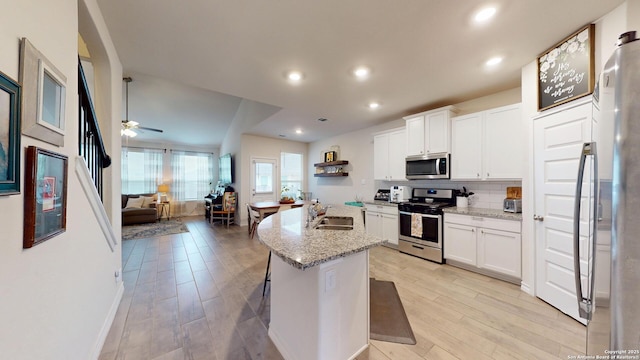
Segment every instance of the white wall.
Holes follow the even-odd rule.
[[[0,71],[18,80],[19,39],[26,36],[67,78],[65,147],[58,147],[27,137],[22,137],[22,148],[34,145],[69,156],[67,207],[67,231],[31,249],[22,249],[24,188],[27,184],[22,183],[22,195],[0,196],[0,305],[0,357],[10,359],[87,359],[96,358],[110,325],[110,317],[114,314],[122,289],[122,283],[116,280],[113,273],[121,267],[120,248],[111,252],[86,199],[74,171],[74,157],[77,152],[77,47],[79,6],[77,0],[52,0],[48,1],[2,1],[5,16],[0,24]],[[100,113],[110,120],[114,108],[108,99],[115,90],[109,84],[120,83],[121,69],[111,44],[106,44],[102,50],[111,57],[104,59],[115,77],[103,78],[99,90],[102,103]],[[81,12],[102,20],[95,0],[81,0]],[[107,202],[111,202],[112,189],[106,188]],[[21,179],[24,180],[24,154],[21,163]],[[96,35],[106,28],[98,23]],[[111,209],[106,210],[112,217],[115,212]],[[107,146],[111,148],[116,144],[109,141]],[[108,136],[111,129],[105,129]],[[118,227],[116,235],[121,235]]]
[[[538,115],[537,108],[537,67],[536,60],[532,59],[533,61],[522,68],[521,76],[522,82],[522,109],[523,121],[527,134],[527,142],[526,167],[528,171],[523,180],[523,203],[522,244],[522,278],[523,290],[533,295],[535,294],[535,235],[533,217],[535,212],[533,201],[534,197],[533,150],[533,117]],[[627,3],[624,3],[595,22],[596,26],[595,72],[598,79],[604,64],[614,50],[616,41],[619,35],[626,31]],[[632,0],[637,3],[640,1]]]
[[[279,167],[281,152],[298,153],[303,154],[303,163],[308,157],[307,144],[299,142],[245,134],[241,136],[241,152],[236,161],[236,173],[237,179],[235,189],[238,193],[238,216],[241,224],[246,226],[246,203],[251,202],[251,159],[254,157],[269,158],[275,159]],[[277,193],[279,193],[280,183],[278,178],[275,186]],[[305,179],[303,179],[303,184],[305,183]]]

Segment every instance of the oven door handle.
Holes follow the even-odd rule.
[[[423,217],[430,218],[438,219],[441,215],[434,215],[428,214],[416,213],[419,214]],[[408,215],[410,216],[415,213],[412,213],[403,211],[399,211],[399,214],[402,215]]]

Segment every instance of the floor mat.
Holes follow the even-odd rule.
[[[391,342],[413,345],[417,343],[394,283],[390,281],[381,281],[370,278],[370,339]]]

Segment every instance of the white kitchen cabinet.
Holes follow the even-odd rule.
[[[446,245],[444,248],[444,258],[446,259],[458,261],[463,263],[475,266],[477,265],[476,228],[472,226],[450,223],[445,223],[444,230]]]
[[[450,121],[455,109],[451,106],[440,108],[417,114],[405,117],[406,131],[407,156],[426,155],[433,153],[450,153],[450,147],[451,125]]]
[[[522,178],[524,139],[521,118],[521,104],[515,104],[453,118],[452,123],[451,178],[457,180],[518,180]]]
[[[399,235],[398,222],[398,211],[397,206],[392,206],[369,204],[365,205],[366,212],[365,221],[367,233],[384,239],[389,242],[390,247],[397,248]]]
[[[405,175],[406,139],[405,128],[400,128],[374,135],[374,179],[379,180],[395,181],[400,180],[406,180]]]
[[[520,221],[507,220],[484,217],[462,215],[446,213],[444,219],[444,256],[451,265],[458,266],[517,283],[521,276],[521,226]]]

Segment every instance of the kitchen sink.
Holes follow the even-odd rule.
[[[325,230],[353,230],[353,217],[333,216],[326,216],[322,218],[315,228]]]

